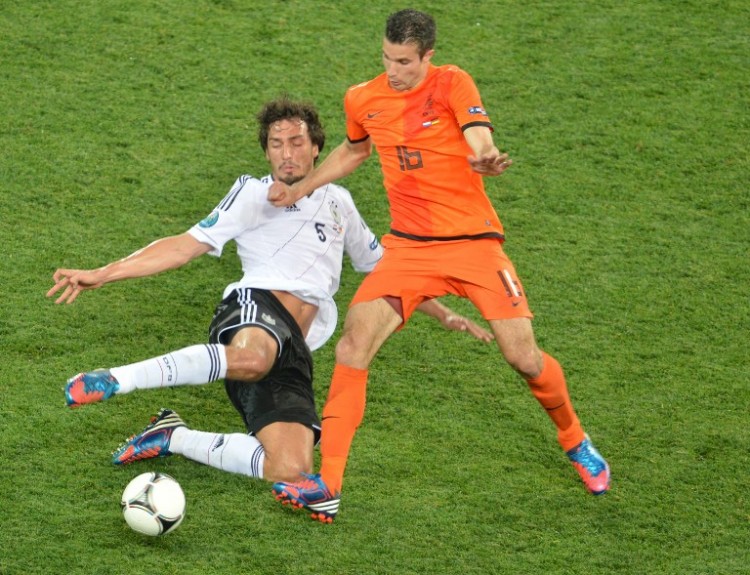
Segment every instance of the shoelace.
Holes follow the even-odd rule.
[[[594,475],[596,475],[604,469],[603,465],[600,458],[596,456],[589,442],[585,442],[581,447],[581,449],[575,454],[574,459],[576,462],[580,464],[588,470]]]
[[[309,475],[303,474],[306,478],[301,482],[296,484],[297,487],[303,489],[313,489],[311,488],[320,489],[321,485]]]

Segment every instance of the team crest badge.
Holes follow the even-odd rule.
[[[338,211],[338,207],[332,199],[329,203],[329,209],[332,217],[335,223],[333,226],[334,230],[339,234],[343,233],[342,218]]]

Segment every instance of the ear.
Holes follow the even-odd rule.
[[[422,59],[423,61],[428,62],[429,62],[435,53],[435,49],[429,49],[425,54]]]

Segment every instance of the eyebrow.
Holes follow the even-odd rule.
[[[384,50],[382,53],[383,57],[387,59],[392,61],[403,62],[408,62],[413,60],[413,58],[409,57],[395,57],[393,58],[388,55]]]
[[[305,139],[305,135],[303,134],[297,134],[297,135],[286,137],[269,135],[268,139],[270,140],[268,141],[273,141],[294,140]]]

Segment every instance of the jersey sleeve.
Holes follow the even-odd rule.
[[[244,176],[239,177],[227,194],[208,216],[188,230],[188,233],[200,242],[210,245],[212,249],[209,254],[217,257],[221,255],[225,244],[237,237],[245,230],[256,225],[260,210],[254,205],[258,200],[259,195],[256,188],[261,182],[251,176]]]
[[[359,121],[359,108],[356,96],[359,90],[365,84],[360,84],[349,89],[346,93],[344,99],[344,108],[346,119],[346,134],[349,141],[354,143],[363,141],[370,137],[368,133]]]
[[[456,67],[452,78],[450,94],[450,105],[456,118],[458,123],[462,130],[476,125],[485,126],[493,130],[492,124],[488,115],[483,106],[478,89],[471,76],[466,72]]]
[[[349,256],[355,270],[361,272],[370,272],[383,255],[383,248],[377,237],[371,230],[359,213],[349,193],[344,190],[348,215],[347,220],[347,227],[344,238],[344,249]]]

